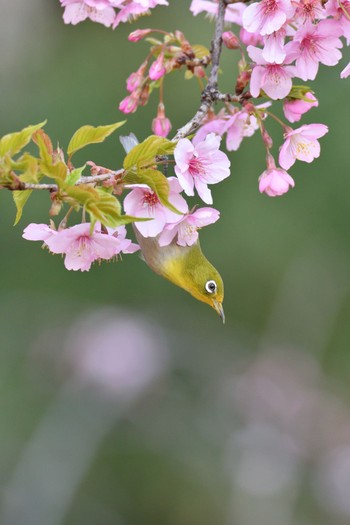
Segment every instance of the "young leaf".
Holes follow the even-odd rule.
[[[11,133],[4,136],[0,139],[0,158],[6,154],[12,156],[19,152],[23,148],[29,143],[31,139],[33,134],[39,129],[43,127],[46,123],[45,121],[36,125],[29,126],[18,132]]]
[[[141,143],[135,146],[125,157],[123,165],[125,169],[129,169],[135,166],[139,166],[148,164],[154,161],[155,157],[158,155],[167,155],[173,153],[176,144],[165,138],[154,135],[152,135]]]
[[[20,169],[25,172],[19,176],[20,182],[26,182],[37,183],[40,177],[38,175],[38,163],[37,159],[28,154],[24,154],[22,158],[18,162],[13,164],[14,169]],[[19,191],[14,191],[12,192],[17,211],[15,219],[14,226],[18,223],[21,218],[24,207],[32,192],[31,190]]]
[[[86,125],[78,129],[74,134],[71,139],[69,143],[67,152],[70,158],[79,150],[86,146],[90,144],[98,143],[102,142],[118,128],[122,126],[126,121],[122,121],[114,124],[103,126],[94,127],[90,125]]]
[[[85,164],[84,166],[77,168],[73,170],[67,175],[66,179],[66,183],[70,185],[75,185],[76,183],[80,178],[86,166]]]

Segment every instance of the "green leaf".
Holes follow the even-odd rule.
[[[39,181],[38,174],[38,168],[37,159],[25,153],[18,163],[26,171],[18,178],[23,182],[27,182],[36,183]],[[16,206],[17,211],[15,219],[14,226],[18,223],[21,218],[24,207],[32,192],[32,190],[28,190],[22,191],[12,191],[13,198]]]
[[[165,138],[154,135],[152,135],[141,143],[135,146],[125,157],[123,165],[126,170],[136,166],[140,166],[149,164],[155,161],[155,157],[158,155],[167,155],[172,154],[176,146],[176,144]]]
[[[77,168],[73,170],[67,175],[66,179],[66,183],[70,185],[75,185],[77,181],[81,178],[83,172],[86,166],[85,164],[84,166]]]
[[[193,51],[196,57],[196,58],[200,59],[205,57],[206,56],[210,55],[210,51],[205,46],[199,45],[193,45],[192,48]]]
[[[74,134],[71,139],[69,143],[67,152],[70,157],[79,150],[86,146],[90,144],[98,143],[102,142],[117,129],[123,125],[127,121],[122,121],[114,124],[103,126],[94,127],[90,125],[86,125],[78,129]]]
[[[160,202],[169,209],[175,213],[183,214],[173,206],[168,200],[169,196],[169,184],[167,179],[164,174],[157,170],[151,168],[139,170],[137,173],[134,171],[127,172],[127,173],[123,179],[124,182],[128,184],[146,184],[155,192],[158,197]]]
[[[40,170],[42,174],[48,177],[54,179],[59,186],[64,182],[67,176],[68,170],[66,165],[63,161],[59,161],[55,163],[48,163],[44,162],[40,163]]]
[[[1,157],[7,154],[11,156],[15,155],[29,143],[31,139],[33,134],[39,129],[43,127],[46,123],[45,120],[44,122],[34,125],[29,126],[18,132],[11,133],[4,136],[0,139],[0,157]]]

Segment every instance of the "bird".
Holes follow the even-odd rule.
[[[191,246],[180,246],[176,244],[176,240],[172,241],[169,245],[161,247],[157,237],[144,237],[134,225],[135,235],[141,250],[142,257],[146,263],[153,271],[189,293],[198,300],[208,304],[218,313],[224,324],[225,318],[222,302],[224,298],[224,288],[223,281],[219,273],[203,254],[200,245],[199,240]]]
[[[223,323],[225,323],[225,317],[223,308],[224,290],[224,286],[223,281],[219,273],[216,269],[208,260],[203,253],[198,239],[195,243],[190,246],[181,246],[176,243],[176,237],[168,246],[160,246],[158,239],[159,235],[155,237],[144,237],[133,223],[135,235],[141,251],[142,257],[151,270],[188,292],[198,300],[210,305],[218,314],[221,318]],[[129,136],[120,136],[120,141],[127,153],[139,142],[132,132]]]

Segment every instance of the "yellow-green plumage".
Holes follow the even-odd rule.
[[[218,272],[202,253],[199,242],[191,246],[181,247],[174,240],[170,245],[163,247],[159,246],[157,238],[146,238],[142,236],[138,230],[134,227],[137,240],[141,249],[144,260],[152,270],[188,292],[197,299],[208,304],[215,309],[224,322],[224,315],[222,305],[224,294],[224,288],[222,278]],[[216,284],[216,290],[211,292],[205,285],[212,281]]]

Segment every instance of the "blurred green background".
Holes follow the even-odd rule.
[[[345,48],[343,64],[333,68],[321,67],[318,81],[312,84],[321,106],[307,114],[302,123],[324,122],[331,130],[321,141],[322,156],[310,165],[297,162],[290,172],[297,184],[285,197],[272,199],[258,193],[257,178],[264,169],[264,151],[258,134],[244,141],[239,151],[231,154],[232,177],[213,189],[214,204],[222,213],[220,222],[201,232],[203,250],[220,271],[225,281],[225,327],[210,309],[152,273],[137,256],[125,256],[122,263],[95,265],[90,273],[67,272],[60,258],[21,238],[23,228],[30,222],[46,222],[49,203],[46,194],[33,194],[18,227],[12,228],[15,212],[10,193],[2,191],[0,233],[2,239],[0,341],[0,443],[1,525],[344,525],[350,522],[350,331],[349,129],[350,109],[348,102],[350,79],[340,81],[339,73],[348,61]],[[146,43],[129,44],[127,34],[137,27],[159,27],[170,30],[181,29],[192,42],[209,46],[213,25],[203,17],[193,18],[188,11],[190,0],[170,0],[170,7],[153,9],[153,16],[113,31],[89,22],[74,27],[64,25],[58,0],[1,1],[1,135],[47,119],[47,132],[65,148],[73,132],[83,124],[108,124],[122,119],[117,106],[126,93],[125,78],[140,65],[147,51]],[[165,79],[165,103],[175,130],[190,119],[198,103],[198,87],[178,73]],[[124,157],[116,133],[103,144],[91,147],[86,154],[98,164],[118,169]],[[129,117],[122,133],[134,132],[141,140],[147,136],[158,105],[155,95],[148,105]],[[234,52],[224,52],[222,89],[232,89],[235,71]],[[281,141],[280,129],[272,122],[266,122],[277,151]]]

